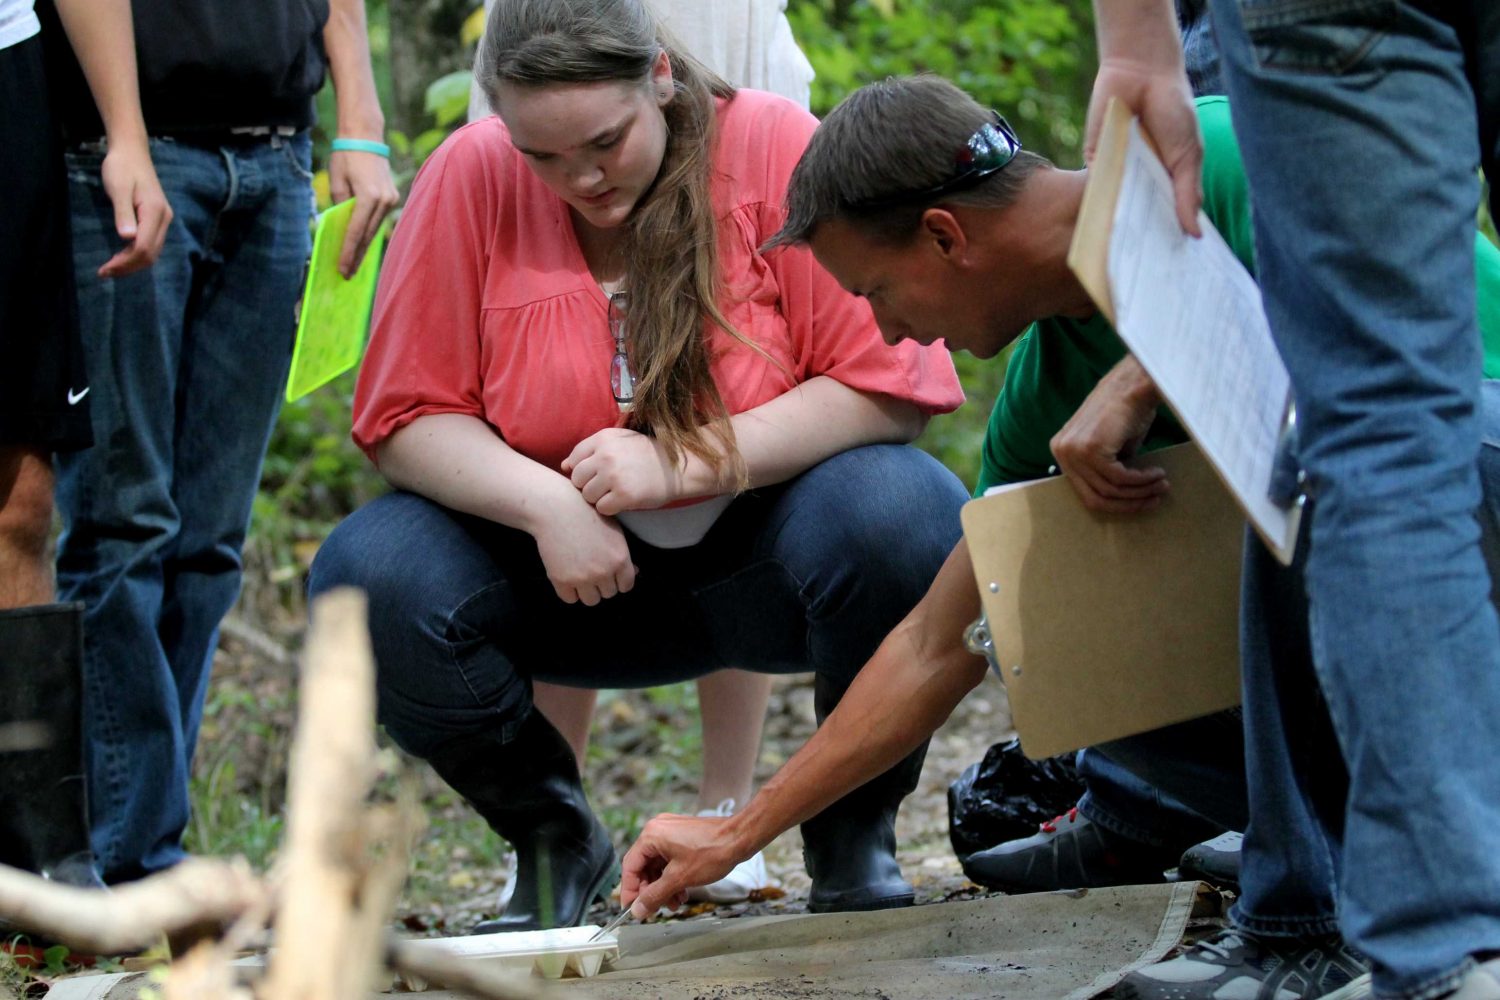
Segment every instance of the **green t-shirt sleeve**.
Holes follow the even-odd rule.
[[[1069,419],[1104,374],[1125,354],[1124,346],[1102,317],[1079,322],[1050,317],[1033,324],[1019,339],[987,427],[975,495],[991,487],[1045,477],[1053,461],[1050,449],[1051,438]],[[1253,237],[1248,189],[1226,97],[1204,97],[1196,101],[1205,147],[1203,175],[1205,212],[1242,263],[1254,273]],[[1164,406],[1144,445],[1145,451],[1182,442],[1187,434]]]
[[[1198,98],[1195,103],[1204,142],[1204,158],[1202,176],[1204,192],[1203,210],[1232,251],[1251,274],[1255,275],[1254,241],[1249,192],[1239,148],[1233,130],[1228,99],[1220,96]]]
[[[1079,322],[1060,319],[1042,320],[1032,325],[1018,340],[987,428],[976,495],[993,486],[1036,479],[1047,476],[1053,460],[1050,448],[1051,438],[1062,428],[1104,374],[1124,355],[1124,346],[1102,318]]]
[[[974,496],[980,496],[991,487],[1031,478],[1024,473],[1031,464],[1021,456],[1028,451],[1034,452],[1027,427],[1026,412],[1035,401],[1036,389],[1035,372],[1039,363],[1037,346],[1038,328],[1033,323],[1018,339],[1007,367],[1005,379],[990,416],[982,448],[980,467]]]
[[[1489,379],[1500,379],[1500,251],[1483,232],[1476,232],[1476,286],[1478,319],[1482,336],[1484,357],[1483,370],[1484,376]]]

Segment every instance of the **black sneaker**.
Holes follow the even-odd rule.
[[[972,881],[993,889],[1014,893],[1164,882],[1164,871],[1178,860],[1180,848],[1159,848],[1107,831],[1081,816],[1076,808],[1040,825],[1037,835],[1007,842],[961,859],[964,872]]]
[[[1115,1000],[1357,1000],[1371,996],[1370,979],[1365,961],[1336,937],[1306,939],[1258,937],[1238,930],[1227,930],[1209,940],[1198,943],[1179,957],[1130,973],[1114,990]]]
[[[1199,880],[1219,888],[1238,892],[1243,835],[1239,833],[1231,832],[1189,848],[1183,853],[1178,866],[1180,881]]]

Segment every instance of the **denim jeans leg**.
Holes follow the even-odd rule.
[[[1494,604],[1500,578],[1500,381],[1486,380],[1481,386],[1481,410],[1482,442],[1479,461],[1479,471],[1482,493],[1479,515],[1482,548],[1491,579],[1491,596]]]
[[[188,818],[188,776],[215,627],[239,589],[239,548],[275,401],[267,409],[264,368],[279,353],[283,373],[297,281],[305,254],[310,191],[306,178],[292,170],[286,150],[276,150],[286,191],[294,180],[300,212],[272,198],[218,149],[153,139],[153,161],[175,214],[160,261],[143,273],[103,282],[93,272],[118,246],[111,207],[98,182],[98,157],[71,153],[69,169],[81,321],[90,374],[95,448],[59,459],[57,497],[65,528],[58,545],[58,586],[61,599],[85,601],[85,751],[95,850],[107,881],[134,879],[177,863]],[[275,225],[288,246],[273,255],[260,225]],[[205,543],[205,524],[235,524]],[[243,298],[249,305],[230,316],[221,305]],[[234,363],[210,363],[210,350]]]
[[[531,711],[530,681],[500,647],[505,638],[545,625],[524,609],[517,593],[531,582],[545,586],[537,558],[521,559],[522,534],[455,512],[416,494],[397,492],[370,501],[339,524],[318,551],[309,576],[310,599],[336,587],[357,587],[366,593],[373,650],[377,668],[378,717],[388,734],[406,751],[425,760],[453,740],[492,731],[504,744]]]
[[[305,135],[220,149],[235,180],[232,200],[219,215],[207,259],[199,264],[201,294],[186,318],[181,347],[176,443],[172,482],[180,523],[178,534],[162,565],[164,598],[159,629],[177,687],[188,763],[195,746],[219,624],[239,596],[242,576],[242,553],[262,464],[285,387],[294,334],[296,305],[310,248],[309,222],[313,211],[309,137]]]
[[[98,155],[69,153],[70,198],[81,326],[90,377],[91,413],[96,444],[92,449],[58,457],[57,501],[64,525],[56,556],[59,599],[85,601],[84,729],[93,847],[106,881],[133,879],[182,859],[179,836],[188,819],[183,731],[175,681],[156,628],[163,602],[161,565],[181,523],[171,488],[181,328],[193,287],[193,260],[202,253],[214,210],[226,198],[227,186],[219,165],[195,149],[153,140],[152,160],[175,214],[159,261],[151,268],[123,278],[102,281],[94,272],[117,248],[112,209],[98,179]]]
[[[811,669],[830,678],[840,688],[847,686],[889,633],[919,602],[961,535],[959,511],[969,497],[958,479],[932,457],[908,445],[874,445],[856,448],[831,457],[790,482],[777,501],[756,542],[756,557],[779,565],[794,581],[805,607],[806,628],[801,669]],[[727,628],[734,603],[720,600],[715,604],[728,610],[715,618]],[[730,663],[741,663],[735,651],[725,650]]]
[[[1211,822],[1122,766],[1097,748],[1088,748],[1079,752],[1077,771],[1086,788],[1078,803],[1079,812],[1092,823],[1129,839],[1158,847],[1186,847],[1224,832],[1224,827]],[[1191,755],[1198,753],[1198,747],[1184,746],[1183,753]]]
[[[1204,836],[1223,830],[1243,830],[1246,822],[1243,733],[1239,710],[1227,710],[1088,748],[1085,760],[1099,754],[1216,828]]]
[[[1494,81],[1494,38],[1468,42],[1458,24],[1488,18],[1483,0],[1441,6],[1455,22],[1442,22],[1414,4],[1360,0],[1294,5],[1265,0],[1221,0],[1215,7],[1216,33],[1256,211],[1257,260],[1270,323],[1292,378],[1299,409],[1299,457],[1314,504],[1304,524],[1309,543],[1306,574],[1313,662],[1350,779],[1348,803],[1317,803],[1320,817],[1344,809],[1338,911],[1344,937],[1371,958],[1378,995],[1411,998],[1442,995],[1476,952],[1500,949],[1500,697],[1500,635],[1474,514],[1479,501],[1477,396],[1480,364],[1472,254],[1480,120],[1495,121],[1494,101],[1477,110],[1471,79]],[[1246,655],[1247,729],[1252,762],[1275,740],[1296,740],[1285,675],[1257,677],[1267,666]],[[1261,861],[1288,846],[1257,835],[1253,822],[1246,841],[1247,899],[1264,888]],[[1252,816],[1278,827],[1285,807],[1252,782]],[[1262,707],[1282,718],[1282,727],[1258,728],[1250,719]],[[1491,53],[1486,65],[1472,65],[1475,51]],[[1253,704],[1275,690],[1271,706]],[[1246,634],[1266,622],[1250,617]]]
[[[1253,532],[1247,530],[1242,578],[1241,652],[1246,781],[1249,812],[1242,852],[1241,895],[1230,915],[1236,925],[1259,934],[1294,937],[1338,933],[1337,876],[1348,777],[1313,667],[1304,576],[1307,546],[1304,540],[1291,567],[1281,567]]]

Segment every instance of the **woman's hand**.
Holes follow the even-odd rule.
[[[620,428],[606,428],[581,441],[563,463],[562,469],[587,502],[600,514],[611,516],[627,510],[655,509],[687,496],[685,469],[687,456],[674,467],[656,440],[636,431]]]
[[[559,598],[565,602],[595,606],[603,600],[632,590],[637,570],[632,561],[623,530],[613,518],[604,516],[579,498],[551,505],[539,527],[533,533],[546,572]]]

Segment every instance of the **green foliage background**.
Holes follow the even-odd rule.
[[[1078,165],[1081,128],[1094,61],[1090,0],[790,0],[788,14],[795,34],[817,71],[813,94],[813,112],[823,115],[858,85],[890,76],[930,71],[947,77],[1010,118],[1027,145],[1066,166]],[[353,385],[352,374],[283,409],[268,455],[248,553],[247,608],[258,619],[300,608],[302,579],[317,544],[341,517],[385,488],[380,479],[348,439]],[[958,413],[934,419],[920,443],[972,485],[983,431],[1004,363],[957,357],[969,401]],[[419,164],[464,117],[472,38],[449,67],[428,83],[424,97],[429,121],[390,129],[398,176],[406,183]],[[369,0],[371,47],[386,108],[399,104],[390,82],[391,46],[410,43],[411,26],[391,23],[385,0]],[[320,97],[321,121],[334,123],[332,94]],[[319,135],[316,150],[326,156],[328,135]]]

